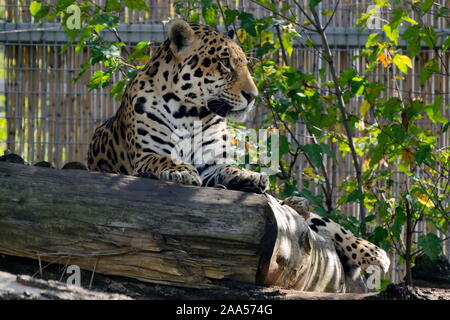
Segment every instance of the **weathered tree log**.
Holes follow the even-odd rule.
[[[331,241],[311,231],[302,217],[289,207],[280,205],[273,197],[221,189],[193,187],[155,180],[119,175],[96,173],[74,170],[60,170],[0,162],[0,253],[77,266],[99,273],[126,276],[148,282],[195,288],[219,288],[221,279],[257,284],[270,285],[306,291],[344,292],[346,287],[343,271]]]

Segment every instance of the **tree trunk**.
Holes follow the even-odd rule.
[[[342,268],[331,241],[311,231],[302,217],[289,207],[280,205],[278,201],[270,196],[218,189],[187,186],[155,180],[119,175],[97,173],[75,170],[62,170],[43,168],[0,162],[0,253],[30,258],[67,265],[77,265],[84,269],[93,270],[97,273],[125,276],[148,282],[194,288],[220,288],[223,279],[255,284],[270,285],[306,291],[345,292],[345,281]]]

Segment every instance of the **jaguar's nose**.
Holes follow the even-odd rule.
[[[253,94],[249,92],[241,91],[241,93],[246,100],[247,100],[248,104],[249,104],[254,100],[256,96]]]

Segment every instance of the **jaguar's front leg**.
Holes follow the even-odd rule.
[[[174,159],[170,155],[148,154],[137,161],[135,166],[134,175],[143,176],[150,174],[161,180],[170,181],[185,184],[200,186],[202,185],[202,180],[197,170],[193,165]]]
[[[269,186],[269,180],[266,174],[246,170],[230,165],[214,165],[200,171],[203,179],[203,186],[213,186],[222,185],[228,189],[260,193],[266,191]]]

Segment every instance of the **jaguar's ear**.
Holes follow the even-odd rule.
[[[229,38],[232,38],[230,39],[235,40],[235,38],[236,34],[234,29],[230,29],[227,34]]]
[[[191,27],[186,21],[182,20],[175,20],[170,23],[168,31],[168,37],[171,43],[171,47],[174,54],[178,54],[185,48],[192,44],[194,37],[194,33]]]

